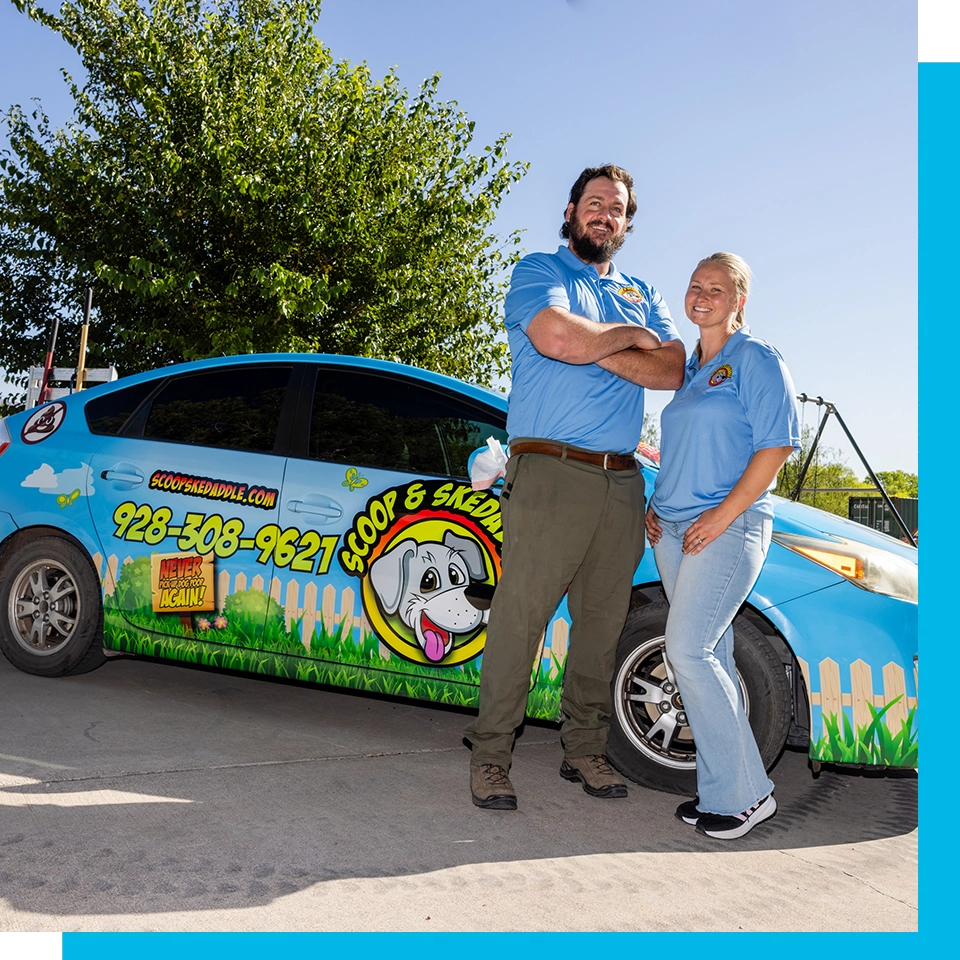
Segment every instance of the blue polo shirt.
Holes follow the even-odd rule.
[[[654,288],[634,277],[622,275],[611,262],[607,276],[600,278],[594,265],[586,264],[562,244],[556,254],[533,253],[523,258],[514,270],[505,304],[505,319],[512,358],[512,387],[509,399],[507,427],[509,438],[532,437],[564,442],[598,452],[626,453],[635,450],[643,427],[644,389],[594,364],[571,364],[544,356],[534,347],[525,331],[538,312],[553,305],[595,321],[605,323],[632,323],[649,327],[664,341],[680,339],[664,300]]]
[[[661,414],[660,470],[650,505],[661,519],[673,522],[693,520],[707,509],[719,505],[740,478],[756,450],[790,446],[800,449],[800,428],[795,386],[780,354],[772,345],[751,335],[748,327],[742,327],[732,335],[718,355],[701,368],[695,354],[687,361],[684,383]],[[772,517],[773,510],[770,492],[766,490],[749,509]]]

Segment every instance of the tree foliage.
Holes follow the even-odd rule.
[[[876,471],[876,475],[882,484],[887,494],[892,497],[899,497],[918,498],[918,475],[900,470],[892,471]],[[869,477],[865,477],[863,482],[870,482]]]
[[[851,496],[881,496],[869,474],[859,480],[851,468],[842,460],[838,450],[819,444],[806,474],[800,501],[844,517],[849,517],[849,503]],[[814,436],[813,428],[804,427],[802,431],[802,448],[791,456],[778,475],[775,493],[788,498],[793,491],[802,468],[807,459]],[[918,475],[900,470],[875,472],[889,497],[918,497]],[[862,492],[840,492],[831,488],[862,488]]]
[[[852,469],[841,459],[838,451],[829,447],[818,445],[804,480],[803,491],[799,496],[799,501],[843,517],[848,517],[850,495],[858,495],[847,492],[839,492],[835,488],[852,488],[865,487],[863,495],[871,495],[872,482],[861,483]],[[782,468],[777,478],[775,493],[788,498],[794,489],[801,470],[808,456],[813,437],[813,430],[804,427],[801,449],[793,454]]]
[[[63,316],[57,362],[72,364],[85,288],[95,289],[88,366],[115,364],[124,374],[183,359],[248,352],[317,351],[397,359],[486,384],[504,370],[506,349],[499,332],[505,272],[516,257],[517,234],[502,240],[490,233],[497,206],[527,166],[506,161],[506,134],[476,154],[469,153],[475,127],[455,103],[438,99],[438,75],[428,79],[412,97],[393,72],[377,81],[365,66],[336,61],[314,34],[320,0],[69,0],[53,15],[28,0],[13,0],[25,13],[54,30],[79,52],[87,76],[82,85],[66,76],[76,108],[65,129],[55,129],[39,107],[31,115],[16,105],[5,114],[9,146],[0,159],[0,366],[15,374],[42,360],[53,315]]]

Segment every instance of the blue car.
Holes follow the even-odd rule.
[[[281,354],[232,357],[175,365],[87,389],[0,420],[0,648],[13,665],[29,673],[51,677],[89,671],[116,654],[156,657],[467,707],[476,706],[489,598],[500,576],[501,521],[497,488],[473,489],[470,466],[491,438],[506,445],[506,397],[436,374],[393,363],[351,357]],[[773,543],[758,583],[734,622],[741,693],[768,767],[788,745],[803,745],[813,761],[908,769],[917,765],[917,551],[897,540],[819,510],[777,499]],[[609,755],[625,776],[656,789],[695,793],[695,747],[662,645],[667,606],[650,549],[636,571],[633,604],[620,639]],[[541,650],[531,672],[527,716],[557,722],[570,619],[565,601],[545,627]],[[639,454],[652,491],[658,464]]]

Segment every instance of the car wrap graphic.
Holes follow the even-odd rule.
[[[345,520],[344,532],[324,534],[310,528],[267,523],[256,526],[232,513],[184,511],[172,497],[146,503],[125,499],[107,514],[109,543],[116,545],[94,560],[103,582],[106,644],[109,648],[214,664],[243,665],[243,669],[475,707],[488,616],[465,600],[466,586],[481,583],[494,587],[499,579],[502,531],[499,498],[464,482],[413,479],[370,496]],[[548,628],[542,654],[533,665],[528,716],[556,720],[569,630],[564,604]]]
[[[323,536],[312,530],[303,531],[297,526],[282,528],[274,523],[264,524],[251,533],[240,518],[225,518],[219,514],[186,513],[181,523],[173,525],[174,511],[168,506],[155,507],[126,500],[117,507],[113,515],[114,527],[113,536],[123,540],[157,545],[167,538],[176,538],[176,546],[181,551],[195,551],[200,555],[213,554],[224,561],[240,551],[250,551],[256,554],[254,562],[321,576],[327,573],[339,538],[334,535]]]
[[[496,585],[500,574],[501,515],[498,497],[486,491],[474,491],[469,484],[419,480],[383,491],[369,499],[342,536],[268,522],[253,530],[239,517],[189,511],[181,514],[170,506],[124,501],[114,509],[112,536],[127,543],[163,548],[151,555],[151,610],[157,615],[215,611],[215,563],[242,557],[264,567],[322,578],[330,574],[334,555],[344,573],[361,580],[360,595],[365,621],[379,642],[407,661],[444,667],[460,665],[481,655],[486,635],[486,615],[467,601],[465,590],[472,584]]]
[[[158,613],[171,613],[182,614],[215,610],[214,573],[214,561],[212,557],[175,554],[152,554],[151,560],[152,609]]]
[[[207,499],[238,502],[246,505],[259,507],[266,510],[273,510],[280,490],[245,483],[168,471],[157,470],[150,477],[149,488]]]
[[[338,557],[343,570],[362,579],[361,593],[364,612],[376,635],[389,649],[411,662],[448,666],[463,663],[480,655],[486,636],[486,616],[466,599],[465,589],[475,583],[495,585],[500,575],[501,520],[498,497],[485,491],[474,491],[470,485],[438,481],[418,482],[392,488],[370,499],[345,536]]]
[[[79,496],[91,496],[95,492],[94,483],[89,478],[90,468],[87,463],[81,463],[79,467],[67,468],[57,473],[52,465],[43,462],[21,482],[20,487],[33,488],[44,494],[56,495],[61,506],[70,505],[59,498],[64,497],[71,503]]]
[[[31,414],[24,424],[21,431],[21,439],[23,443],[30,445],[39,443],[46,440],[59,430],[65,419],[67,410],[66,405],[63,401],[54,401]]]

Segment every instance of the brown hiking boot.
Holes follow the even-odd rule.
[[[482,808],[500,810],[517,810],[516,792],[508,776],[506,768],[496,764],[470,765],[470,779],[472,799],[474,804]]]
[[[627,785],[615,772],[604,755],[587,755],[579,758],[565,758],[561,766],[560,774],[565,780],[581,782],[585,791],[592,796],[604,798],[623,798],[627,796]]]

